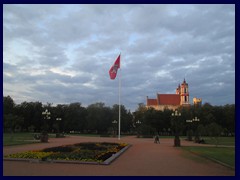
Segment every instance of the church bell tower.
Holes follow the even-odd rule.
[[[184,77],[184,80],[182,84],[181,83],[180,91],[179,95],[180,93],[180,105],[184,105],[182,106],[186,105],[190,105],[189,101],[189,97],[188,82],[187,84]]]

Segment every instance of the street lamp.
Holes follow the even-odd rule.
[[[192,134],[193,134],[191,127],[189,128],[189,125],[187,130],[187,139],[188,141],[192,141]],[[187,123],[192,123],[193,122],[193,120],[186,120]],[[192,126],[190,125],[190,126]]]
[[[115,130],[116,132],[115,127],[117,123],[117,120],[113,120],[115,121],[112,121],[113,127],[113,131],[115,137]]]
[[[197,122],[199,122],[201,120],[196,117],[195,118],[194,117],[192,121]]]
[[[198,123],[196,126],[195,135],[195,142],[197,142],[197,144],[200,140],[198,132],[198,128],[197,130],[198,126]],[[192,123],[193,122],[197,123],[201,120],[199,119],[196,117],[192,119]]]
[[[182,146],[180,145],[179,130],[179,121],[177,120],[179,116],[180,118],[181,114],[181,113],[176,110],[176,111],[171,114],[173,118],[174,119],[173,124],[175,131],[174,146],[177,147]]]
[[[136,120],[136,124],[139,126],[141,123],[142,122],[138,120],[137,122]]]
[[[41,142],[48,142],[48,138],[47,127],[47,120],[51,119],[50,115],[52,114],[47,110],[49,109],[46,109],[46,110],[42,112],[43,117],[44,121],[43,130],[41,137]]]
[[[60,133],[60,129],[59,131],[60,127],[59,128],[60,124],[61,123],[57,123],[58,131],[56,135],[56,138],[61,137]],[[58,122],[62,120],[61,118],[56,118],[56,122],[57,120]]]
[[[44,119],[51,119],[50,115],[52,114],[47,110],[49,109],[46,109],[46,110],[42,112],[42,114],[44,117]]]
[[[142,122],[138,120],[136,121],[137,127],[137,137],[141,136],[139,134],[139,126],[140,126]]]
[[[61,121],[63,119],[59,118],[56,118],[57,121]]]

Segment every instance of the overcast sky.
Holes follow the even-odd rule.
[[[10,95],[17,104],[26,101],[39,101],[43,103],[64,104],[79,102],[85,107],[95,102],[104,102],[108,107],[118,103],[118,85],[119,71],[116,80],[110,80],[108,71],[121,51],[121,79],[122,83],[121,96],[121,102],[128,109],[134,110],[138,107],[138,103],[146,103],[146,97],[155,98],[157,93],[168,94],[174,94],[177,86],[185,79],[189,85],[190,98],[191,104],[193,97],[202,98],[203,103],[208,102],[213,105],[235,104],[235,5],[218,5],[214,4],[202,5],[169,5],[165,4],[143,5],[66,5],[14,5],[3,5],[3,96]]]

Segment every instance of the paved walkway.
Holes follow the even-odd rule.
[[[137,138],[132,136],[124,137],[119,140],[116,138],[88,137],[74,136],[63,138],[54,138],[49,140],[49,143],[43,143],[35,144],[4,147],[3,150],[4,155],[31,150],[42,149],[47,147],[51,147],[82,142],[125,142],[133,145],[117,159],[109,165],[72,164],[50,163],[45,162],[39,163],[35,163],[16,161],[3,161],[3,175],[6,176],[235,176],[235,171],[229,168],[200,157],[185,151],[183,151],[179,148],[173,147],[173,139],[160,139],[161,144],[157,144],[153,143],[153,139],[147,139]],[[182,140],[181,142],[182,146],[195,145],[199,145],[194,143]]]

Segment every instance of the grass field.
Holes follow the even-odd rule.
[[[219,140],[218,145],[234,146],[235,146],[235,137],[219,137],[218,140]],[[208,137],[203,137],[203,138],[207,144],[214,144],[216,143],[214,138]]]
[[[34,134],[40,134],[38,133],[12,133],[14,134],[8,133],[4,133],[3,136],[3,144],[4,146],[17,145],[27,144],[34,143],[38,143],[41,141],[34,140]],[[71,136],[77,136],[94,137],[100,137],[100,135],[98,134],[66,134],[64,135]],[[49,138],[55,138],[56,134],[53,134],[49,133]],[[123,137],[122,135],[121,137]]]
[[[78,136],[91,137],[100,137],[100,135],[98,134],[85,134],[73,133],[69,133],[66,135],[73,136]]]
[[[231,146],[235,146],[235,137],[218,137],[218,145]],[[209,137],[205,136],[200,138],[204,139],[205,143],[208,144],[216,145],[216,139],[211,137]],[[185,136],[181,137],[182,140],[187,139],[187,137],[183,137]],[[174,138],[173,136],[172,138]],[[193,138],[194,140],[194,137]]]
[[[225,164],[233,168],[235,167],[235,148],[233,147],[182,147],[183,150],[189,151],[200,156],[202,156],[213,160],[220,161],[220,162]]]
[[[11,133],[13,134],[9,133],[4,133],[3,136],[3,146],[18,145],[34,143],[38,143],[41,141],[34,140],[34,133]],[[54,135],[49,134],[49,137],[55,137],[55,133]]]
[[[235,137],[219,137],[217,146],[211,147],[182,147],[182,149],[189,151],[200,156],[202,156],[213,160],[218,161],[229,166],[233,168],[235,167]],[[202,137],[205,141],[206,144],[209,144],[216,145],[216,140],[215,138],[207,137]]]

